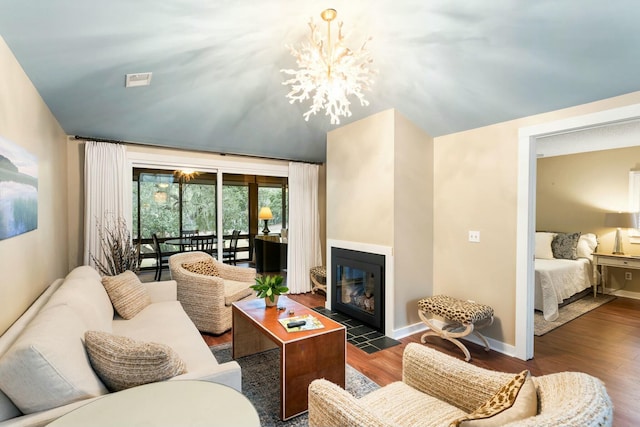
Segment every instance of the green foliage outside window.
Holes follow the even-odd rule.
[[[133,238],[151,239],[154,232],[160,238],[180,237],[181,230],[198,230],[199,234],[230,235],[233,230],[240,230],[242,234],[248,234],[250,229],[249,218],[249,197],[250,186],[246,183],[252,179],[239,179],[237,184],[224,182],[222,193],[222,214],[223,230],[219,234],[216,230],[217,221],[216,214],[216,174],[200,174],[190,181],[184,182],[180,185],[171,172],[158,170],[135,169],[134,176],[132,200],[133,204]],[[267,206],[271,208],[274,218],[269,221],[269,226],[275,233],[281,229],[284,215],[283,196],[284,188],[280,185],[269,186],[258,184],[258,203],[256,214],[260,207]],[[180,191],[182,187],[182,206],[180,202]],[[181,207],[182,209],[182,228],[180,224]],[[257,227],[262,228],[262,221]]]

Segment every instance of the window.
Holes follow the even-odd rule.
[[[280,233],[283,228],[287,228],[287,219],[288,187],[285,179],[277,178],[262,177],[258,181],[258,200],[257,211],[259,212],[260,208],[266,206],[270,208],[273,215],[272,219],[267,222],[271,233]]]
[[[213,234],[216,230],[216,175],[211,173],[199,173],[189,179],[177,177],[172,171],[134,168],[133,172],[132,213],[133,225],[132,238],[141,244],[142,267],[152,267],[154,263],[154,250],[152,242],[152,235],[156,233],[161,243],[168,239],[180,237],[184,230],[197,230],[199,234]],[[168,246],[166,251],[171,252]]]
[[[198,172],[193,177],[184,178],[169,170],[133,168],[133,213],[133,239],[141,243],[143,267],[154,267],[154,249],[152,243],[152,235],[156,233],[160,242],[179,237],[186,231],[197,231],[199,235],[214,234],[228,247],[233,230],[240,230],[236,260],[241,261],[250,261],[253,257],[253,238],[258,232],[258,211],[261,206],[270,206],[274,218],[268,222],[272,233],[278,233],[283,228],[287,228],[287,178],[272,177],[226,173],[222,175],[222,211],[217,213],[217,174]],[[217,231],[218,214],[222,216],[222,230]],[[171,253],[171,246],[164,249]]]

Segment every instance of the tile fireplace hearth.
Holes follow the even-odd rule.
[[[341,313],[329,310],[323,307],[317,307],[312,309],[335,321],[344,325],[347,329],[347,342],[370,354],[400,344],[400,341],[390,338],[366,325]]]

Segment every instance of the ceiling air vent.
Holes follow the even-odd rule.
[[[150,85],[152,74],[151,72],[145,72],[147,73],[142,73],[126,74],[125,87],[129,87],[146,86]]]

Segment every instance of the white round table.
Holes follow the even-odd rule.
[[[243,395],[231,387],[204,381],[177,380],[153,383],[105,395],[61,417],[48,425],[52,427],[73,427],[156,426],[237,426],[260,427],[259,416],[250,401]]]

